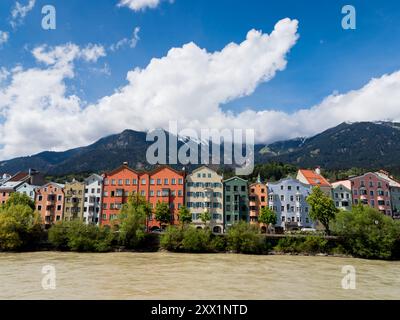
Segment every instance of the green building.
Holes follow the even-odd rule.
[[[234,224],[241,220],[249,222],[249,206],[248,189],[248,185],[247,180],[237,177],[233,177],[229,179],[223,181],[224,187],[224,212],[225,230]]]

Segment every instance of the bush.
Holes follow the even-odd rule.
[[[261,253],[266,251],[264,237],[260,235],[257,227],[249,224],[243,221],[242,221],[229,228],[227,235],[227,249],[239,253]]]
[[[301,243],[301,239],[297,237],[286,237],[279,239],[278,244],[273,249],[279,252],[290,253],[298,253],[302,250],[300,249]]]
[[[398,221],[395,221],[391,218],[384,215],[380,212],[372,208],[364,206],[354,206],[351,212],[341,212],[337,215],[336,219],[332,224],[332,230],[339,236],[343,238],[343,243],[344,249],[352,255],[364,258],[380,258],[387,259],[396,257],[398,250],[396,244],[400,238],[400,225]]]
[[[182,244],[182,249],[188,252],[208,252],[212,250],[211,245],[212,232],[208,228],[204,229],[197,229],[193,227],[189,227],[184,230]]]
[[[168,226],[165,231],[161,236],[160,244],[162,248],[163,248],[169,251],[179,251],[181,248],[183,237],[184,232],[182,229],[174,227],[175,226]]]
[[[326,253],[329,251],[327,246],[328,242],[327,240],[321,237],[315,236],[307,236],[300,245],[298,249],[302,252],[313,253]]]
[[[76,220],[75,221],[61,222],[54,225],[50,228],[48,236],[50,243],[54,245],[57,249],[61,249],[63,250],[68,249],[72,251],[85,252],[104,252],[112,250],[112,245],[114,238],[112,231],[108,228],[99,227],[94,225],[85,225],[82,221]]]
[[[225,252],[227,248],[227,243],[226,238],[225,236],[217,235],[212,239],[211,244],[211,248],[218,252]]]

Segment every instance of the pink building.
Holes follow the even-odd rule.
[[[391,198],[390,191],[390,186],[389,181],[380,176],[376,173],[369,172],[364,175],[350,178],[354,205],[361,204],[367,205],[376,209],[389,216],[392,216]]]

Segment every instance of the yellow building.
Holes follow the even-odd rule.
[[[65,185],[64,192],[65,196],[64,203],[64,220],[69,221],[77,219],[83,220],[84,208],[84,198],[85,184],[78,181],[74,180],[71,182],[67,182]]]

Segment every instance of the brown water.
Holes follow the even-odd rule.
[[[400,299],[400,262],[373,261],[348,258],[288,256],[254,256],[227,254],[203,255],[160,253],[124,253],[90,254],[45,252],[36,253],[0,254],[0,299],[189,299],[194,300],[201,299]],[[54,265],[56,272],[56,290],[46,290],[42,289],[42,269],[43,265]],[[356,270],[356,290],[343,290],[341,282],[344,275],[341,271],[344,265],[353,265]]]

